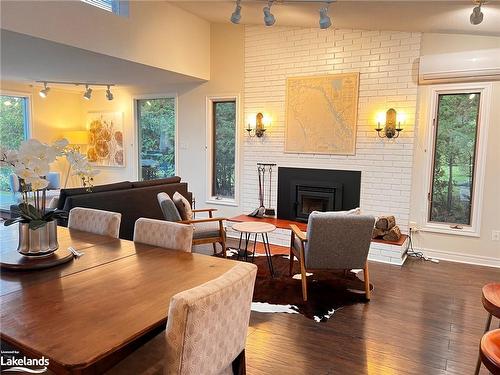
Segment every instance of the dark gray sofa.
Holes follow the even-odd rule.
[[[176,176],[170,178],[154,180],[133,182],[127,181],[111,184],[94,186],[90,193],[84,188],[62,189],[59,197],[58,208],[68,212],[75,207],[82,207],[98,209],[121,213],[122,217],[120,229],[120,238],[132,240],[135,222],[139,217],[144,217],[164,220],[163,215],[157,200],[157,194],[164,191],[172,197],[176,191],[185,196],[192,204],[192,195],[188,190],[187,182],[181,182],[181,178]],[[62,221],[58,223],[66,227],[67,221]]]

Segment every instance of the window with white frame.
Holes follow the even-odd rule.
[[[236,199],[236,185],[237,135],[237,98],[233,96],[234,97],[208,98],[209,146],[208,148],[210,152],[209,161],[209,200],[215,200],[221,202],[234,202]]]
[[[129,13],[129,0],[80,0],[86,3],[104,10],[111,12],[120,16],[128,17]]]
[[[461,84],[457,85],[438,86],[432,89],[432,103],[431,107],[432,125],[430,133],[429,152],[430,157],[429,166],[429,186],[427,212],[427,227],[445,231],[460,232],[467,234],[478,234],[479,226],[485,157],[487,122],[487,116],[489,105],[489,84]]]

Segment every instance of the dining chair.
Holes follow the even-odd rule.
[[[213,212],[218,210],[214,208],[196,209],[191,209],[188,201],[181,198],[175,203],[167,193],[162,192],[157,194],[157,199],[166,221],[175,222],[194,226],[192,245],[212,244],[214,255],[219,253],[226,258],[226,234],[223,222],[227,219],[220,217],[213,217]],[[209,217],[197,219],[193,217],[196,213],[201,213],[206,212]],[[217,242],[221,246],[222,250],[218,253],[216,246]]]
[[[72,208],[69,213],[68,228],[92,233],[102,235],[118,238],[119,234],[121,219],[121,214],[114,212],[88,208],[78,207]]]
[[[166,221],[147,218],[139,218],[135,223],[133,241],[137,242],[185,252],[191,252],[193,231],[193,227],[189,225],[185,225]]]
[[[201,285],[174,295],[170,301],[166,330],[141,347],[111,369],[107,374],[155,374],[176,375],[216,375],[228,374],[241,375],[246,374],[245,355],[245,347],[252,299],[257,267],[249,263],[237,263],[234,267],[219,277]]]
[[[307,301],[307,273],[320,270],[363,269],[364,273],[364,282],[366,299],[370,300],[370,289],[368,265],[367,258],[371,242],[371,238],[375,220],[374,216],[333,212],[312,212],[309,216],[307,228],[307,233],[302,232],[296,225],[290,225],[292,231],[290,249],[290,263],[289,272],[291,277],[295,256],[299,260],[301,276],[303,301]]]

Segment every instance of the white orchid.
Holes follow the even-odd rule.
[[[86,157],[73,148],[68,147],[69,142],[65,139],[58,140],[51,145],[45,144],[35,139],[32,139],[22,142],[18,151],[3,149],[0,150],[0,166],[10,166],[21,181],[21,188],[23,197],[24,207],[29,207],[29,193],[33,194],[34,207],[39,213],[41,218],[44,217],[45,207],[45,190],[49,184],[45,176],[50,172],[50,164],[54,162],[59,156],[65,156],[73,169],[75,175],[80,177],[84,186],[92,186],[93,178],[99,171],[93,170]]]

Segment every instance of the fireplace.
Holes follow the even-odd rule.
[[[332,211],[336,209],[340,206],[342,193],[340,184],[335,187],[322,187],[310,185],[297,185],[296,188],[295,216],[297,220],[303,220],[307,221],[309,214],[313,211]]]
[[[352,209],[359,206],[360,186],[361,171],[346,171],[315,169],[295,168],[286,168],[280,167],[278,170],[278,197],[277,218],[301,221],[307,221],[310,213],[313,211],[335,211]]]

